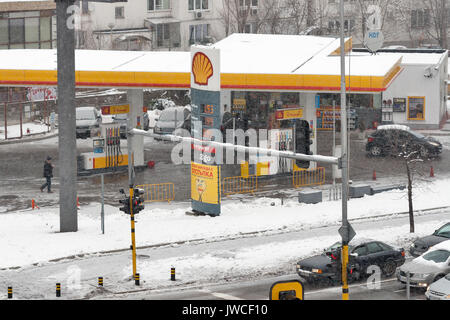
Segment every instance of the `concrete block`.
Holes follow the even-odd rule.
[[[352,198],[360,198],[365,196],[363,195],[370,195],[371,193],[371,187],[368,185],[353,185],[349,187],[349,196]]]
[[[314,204],[322,202],[322,191],[310,190],[312,191],[303,191],[299,192],[298,196],[299,198],[299,203]]]
[[[371,195],[377,194],[383,192],[399,189],[399,190],[403,190],[407,187],[404,185],[384,185],[386,186],[381,186],[371,187]]]

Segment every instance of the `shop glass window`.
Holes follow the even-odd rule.
[[[9,42],[9,24],[7,19],[1,19],[0,22],[0,44],[7,45]]]
[[[408,97],[408,120],[425,120],[425,97]]]
[[[40,40],[41,42],[46,41],[51,41],[51,17],[41,17],[40,20]]]
[[[39,41],[39,18],[35,17],[37,18],[26,18],[25,21],[25,42],[28,43],[33,42],[38,43]],[[40,45],[36,46],[39,47],[39,46]]]
[[[10,19],[9,23],[10,39],[10,43],[13,44],[23,44],[25,41],[25,22],[23,18],[19,19]]]

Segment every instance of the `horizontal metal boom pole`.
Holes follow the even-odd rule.
[[[232,149],[239,152],[243,152],[251,154],[257,154],[261,155],[292,159],[307,161],[319,162],[339,165],[340,161],[339,158],[335,157],[316,155],[308,155],[286,151],[280,151],[271,149],[256,147],[249,147],[245,146],[213,141],[201,140],[190,137],[184,137],[173,135],[161,135],[138,129],[132,129],[128,132],[131,134],[141,135],[156,138],[167,141],[176,142],[182,142],[193,143],[202,145],[206,145],[210,147],[221,147],[227,149]]]

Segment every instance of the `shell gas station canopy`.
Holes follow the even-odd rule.
[[[210,46],[221,50],[221,89],[252,90],[312,91],[333,92],[340,91],[340,38],[288,35],[234,34]],[[76,50],[76,87],[164,88],[185,89],[190,88],[191,52],[83,50]],[[0,50],[0,86],[57,86],[57,61],[56,50],[36,49]],[[349,90],[356,92],[384,92],[393,80],[401,71],[402,54],[374,55],[369,53],[346,54],[346,82]],[[347,53],[351,50],[352,41],[349,37],[345,47]]]

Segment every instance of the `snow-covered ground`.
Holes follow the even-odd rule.
[[[222,205],[222,214],[218,217],[185,215],[190,208],[189,203],[155,204],[149,205],[136,216],[136,243],[138,247],[161,244],[165,248],[177,248],[192,243],[205,244],[224,239],[242,239],[242,243],[247,243],[249,234],[262,240],[257,243],[230,248],[219,246],[215,249],[198,251],[195,246],[170,254],[138,258],[138,268],[143,286],[158,288],[226,281],[230,279],[245,279],[261,275],[279,274],[279,272],[294,273],[295,262],[304,257],[319,253],[326,247],[341,239],[339,234],[318,232],[323,227],[341,224],[341,201],[328,201],[313,205],[298,203],[296,199],[285,200],[282,206],[280,199],[268,198],[253,199],[249,198],[240,200],[225,200]],[[0,283],[11,283],[8,279],[22,279],[21,270],[36,270],[26,292],[23,281],[14,284],[22,287],[23,298],[47,298],[39,296],[40,286],[47,288],[54,281],[71,280],[70,273],[80,265],[86,275],[86,267],[97,271],[102,268],[107,270],[109,290],[116,291],[133,290],[133,283],[129,281],[132,268],[129,250],[119,263],[115,262],[107,266],[100,266],[70,259],[58,269],[47,261],[52,259],[111,250],[130,248],[130,217],[125,215],[115,207],[105,206],[105,234],[101,233],[100,204],[81,205],[78,222],[79,231],[75,233],[59,233],[59,208],[51,207],[0,214],[0,269],[8,269],[0,272]],[[381,228],[371,227],[366,231],[358,233],[357,237],[374,238],[406,249],[415,238],[429,234],[446,222],[446,213],[440,214],[440,219],[432,217],[416,227],[416,233],[410,235],[408,223],[390,224],[388,219],[380,216],[409,211],[405,190],[394,190],[387,192],[348,201],[348,219],[373,218],[370,225],[379,219]],[[450,178],[441,178],[416,187],[414,191],[414,210],[450,206],[448,191],[450,187]],[[66,298],[79,298],[91,294],[95,276],[90,275],[82,283],[79,289],[67,292]],[[312,235],[301,239],[291,238],[287,232],[307,231]],[[282,242],[264,241],[266,235],[285,235]],[[168,281],[171,266],[176,266],[178,282]],[[51,267],[51,275],[45,274],[42,268],[30,269],[32,264]],[[428,215],[420,212],[415,215]],[[137,254],[145,252],[139,249]],[[34,273],[25,273],[32,277]]]
[[[225,200],[222,205],[222,214],[218,217],[201,216],[195,217],[184,214],[191,208],[188,204],[165,205],[161,204],[147,205],[145,209],[137,215],[136,237],[137,245],[142,246],[200,239],[211,240],[236,236],[248,233],[279,232],[286,232],[336,224],[340,224],[341,216],[341,201],[329,201],[316,204],[299,204],[296,199],[285,201],[282,207],[279,199],[261,198],[244,202]],[[82,206],[79,212],[79,231],[75,233],[59,233],[59,209],[55,207],[28,210],[0,215],[0,268],[26,265],[77,254],[127,248],[130,241],[130,225],[129,216],[125,215],[115,207],[105,206],[105,218],[106,234],[102,234],[100,228],[100,203]],[[405,191],[396,190],[349,201],[348,214],[350,219],[369,217],[409,211]],[[450,206],[448,194],[450,179],[442,179],[430,182],[425,186],[415,188],[414,206],[415,210],[446,206]],[[387,239],[395,241],[397,236],[406,235],[410,229],[392,233],[382,229],[375,236],[381,235]],[[311,241],[307,245],[303,244],[303,250],[313,251],[328,244],[337,238],[333,235],[328,243]],[[265,249],[271,253],[277,249]],[[237,263],[238,256],[231,261]]]
[[[29,129],[30,134],[35,134],[44,133],[48,132],[49,129],[47,125],[45,124],[40,123],[36,122],[28,122],[22,124],[22,131],[23,137],[24,137],[28,136],[27,131]],[[8,125],[7,130],[7,137],[8,139],[15,138],[19,138],[20,136],[20,124],[15,124],[17,125]],[[0,126],[0,140],[4,140],[5,138],[5,128],[4,126]]]

